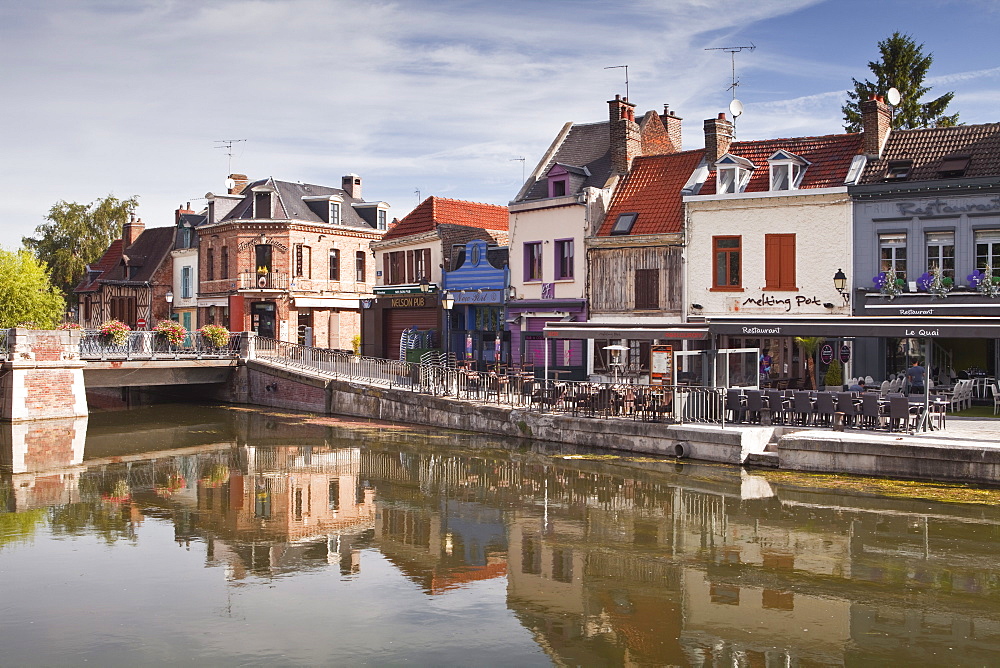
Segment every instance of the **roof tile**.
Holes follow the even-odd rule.
[[[509,216],[507,207],[431,196],[427,198],[407,215],[393,223],[381,240],[385,241],[420,233],[434,231],[438,225],[445,224],[457,225],[499,231],[507,231],[509,227]]]

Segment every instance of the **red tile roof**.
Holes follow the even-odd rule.
[[[507,207],[503,206],[449,199],[432,196],[426,199],[402,219],[396,221],[382,238],[383,241],[435,230],[439,224],[453,224],[490,230],[507,231],[509,227],[509,216]]]
[[[970,158],[968,166],[962,174],[964,178],[990,177],[1000,175],[1000,123],[905,130],[894,130],[890,134],[880,159],[869,163],[860,182],[864,184],[877,183],[884,180],[889,163],[899,160],[913,160],[913,165],[906,181],[937,180],[951,177],[942,175],[939,170],[944,160],[950,156],[964,155]]]
[[[682,189],[704,156],[703,149],[665,155],[636,157],[629,173],[617,190],[597,236],[604,237],[611,236],[610,232],[619,214],[633,212],[639,213],[629,235],[637,235],[681,232],[683,220]]]
[[[778,150],[784,150],[811,162],[806,171],[798,188],[807,189],[843,186],[853,157],[861,152],[862,135],[853,133],[812,137],[803,137],[740,142],[733,142],[727,153],[750,160],[757,167],[743,192],[766,192],[770,190],[769,173],[767,159]],[[698,194],[703,195],[715,194],[716,181],[714,168],[710,167],[711,171],[708,178]]]
[[[85,275],[74,290],[74,292],[92,292],[97,290],[99,286],[96,280],[103,276],[108,272],[118,266],[123,254],[123,245],[121,239],[115,239],[110,245],[102,257],[96,262],[90,265],[93,270],[100,273],[95,273],[93,280],[90,280],[89,275]]]

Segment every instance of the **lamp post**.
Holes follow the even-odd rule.
[[[845,307],[849,302],[849,295],[846,290],[847,282],[847,277],[840,267],[833,277],[833,281],[835,288],[843,298]]]
[[[164,296],[166,302],[168,306],[168,320],[173,320],[172,308],[172,304],[174,297],[172,291],[168,289]]]
[[[431,287],[429,282],[426,276],[420,278],[418,285],[420,292],[425,294],[429,292]]]
[[[441,305],[444,312],[444,318],[445,322],[443,344],[443,351],[446,355],[450,349],[450,330],[451,312],[455,303],[454,296],[450,293],[446,291],[441,294]]]

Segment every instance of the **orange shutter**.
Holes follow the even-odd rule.
[[[766,289],[776,289],[780,288],[780,252],[779,237],[782,235],[767,234],[765,237],[765,285]]]
[[[796,273],[795,234],[784,234],[779,236],[779,277],[778,284],[780,288],[792,290],[796,288]]]

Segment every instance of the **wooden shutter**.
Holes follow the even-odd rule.
[[[768,289],[777,289],[779,286],[780,266],[780,254],[779,235],[767,234],[765,237],[765,287]]]
[[[383,285],[390,285],[394,284],[391,268],[391,253],[387,252],[383,254]]]
[[[659,308],[659,287],[658,283],[659,273],[657,269],[637,269],[635,272],[635,309],[654,309]]]
[[[796,286],[796,267],[795,234],[767,234],[765,238],[765,281],[767,289],[778,290],[794,290]]]
[[[795,234],[785,234],[780,236],[779,247],[780,259],[779,268],[780,266],[779,284],[782,289],[796,289],[796,267],[795,238]]]

